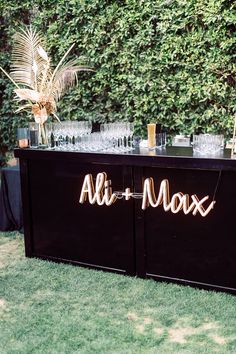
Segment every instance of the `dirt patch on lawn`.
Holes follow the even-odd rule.
[[[172,328],[168,330],[169,338],[170,341],[182,344],[187,343],[189,335],[190,336],[201,334],[205,334],[208,338],[210,338],[217,344],[222,345],[226,344],[227,340],[224,337],[220,336],[216,333],[219,327],[218,323],[208,322],[210,323],[205,323],[197,328],[189,326],[190,327],[180,327]]]
[[[188,328],[174,328],[169,330],[169,338],[171,342],[174,342],[182,344],[187,342],[186,337],[195,334],[199,333],[199,330],[194,328],[190,328],[192,327]]]
[[[210,335],[210,336],[214,342],[220,345],[222,345],[226,344],[227,340],[225,338],[218,335]]]
[[[6,301],[4,299],[0,299],[0,309],[5,309],[6,307]]]
[[[17,253],[17,249],[19,246],[19,241],[14,239],[1,245],[0,246],[0,269],[5,268],[11,261],[12,263],[12,257],[15,257],[13,258],[14,260],[18,252]]]
[[[127,315],[127,319],[131,321],[137,321],[138,320],[138,316],[134,313],[133,312],[129,312]]]

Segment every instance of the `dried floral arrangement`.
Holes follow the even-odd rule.
[[[51,113],[59,121],[56,111],[58,101],[68,89],[77,83],[77,73],[81,71],[95,71],[91,68],[83,65],[79,65],[78,58],[66,60],[74,45],[73,43],[63,56],[55,68],[53,66],[50,58],[44,48],[44,41],[40,34],[30,26],[19,30],[14,36],[14,43],[12,53],[11,69],[9,74],[0,66],[2,71],[12,82],[16,87],[14,90],[19,101],[28,101],[18,108],[16,112],[28,109],[32,111],[35,121],[41,125],[43,125]]]

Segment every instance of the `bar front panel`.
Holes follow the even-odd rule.
[[[190,170],[177,169],[144,168],[142,179],[153,176],[157,196],[162,179],[169,179],[170,200],[174,193],[182,192],[183,194],[196,195],[200,199],[208,195],[209,199],[203,204],[206,208],[213,199],[215,193],[216,204],[206,217],[202,217],[199,212],[195,216],[190,213],[185,215],[182,209],[176,214],[169,211],[165,212],[162,204],[155,208],[149,206],[143,213],[144,223],[145,265],[145,275],[168,280],[169,278],[225,287],[236,289],[236,250],[235,227],[236,193],[235,181],[236,177],[236,172],[224,171]]]
[[[127,203],[123,200],[118,200],[110,206],[85,203],[80,204],[79,199],[85,175],[92,174],[95,187],[96,175],[101,172],[105,172],[116,190],[124,190],[125,185],[132,185],[132,169],[127,167],[85,163],[79,161],[69,161],[39,160],[31,159],[29,163],[29,171],[32,236],[32,255],[40,257],[53,258],[60,260],[66,260],[100,268],[105,268],[129,274],[134,274],[134,255],[133,208],[132,201]]]

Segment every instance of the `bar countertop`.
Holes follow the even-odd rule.
[[[67,151],[48,149],[37,149],[29,148],[23,149],[15,148],[14,153],[15,157],[26,160],[31,159],[61,160],[66,159],[75,160],[75,159],[92,163],[96,163],[120,165],[146,166],[153,167],[174,168],[220,170],[236,170],[236,159],[232,159],[230,154],[232,150],[228,149],[221,151],[218,155],[210,156],[196,155],[191,147],[168,147],[160,149],[149,150],[148,148],[137,148],[130,152],[121,153],[107,152],[91,152]]]

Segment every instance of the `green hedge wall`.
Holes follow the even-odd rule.
[[[162,123],[172,132],[192,133],[197,132],[222,132],[229,137],[232,133],[233,125],[233,116],[236,110],[236,2],[228,0],[99,0],[20,0],[22,2],[2,0],[0,4],[1,44],[0,64],[8,69],[12,35],[21,23],[32,24],[44,34],[47,44],[47,48],[56,63],[70,45],[76,41],[75,54],[81,57],[81,63],[90,64],[96,69],[96,73],[84,73],[80,75],[79,85],[63,98],[59,105],[58,114],[62,119],[74,119],[86,117],[95,121],[134,120],[138,134],[145,130],[146,123],[153,121]],[[15,104],[13,100],[12,87],[1,74],[0,81],[0,88],[2,92],[0,111],[1,146],[7,145],[11,147],[14,141],[14,130],[16,126],[25,124],[29,118],[24,114],[14,114]]]

